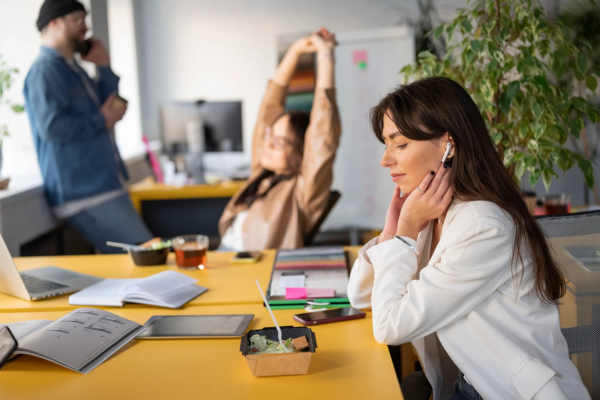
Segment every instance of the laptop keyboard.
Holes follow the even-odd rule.
[[[25,274],[21,274],[22,279],[27,289],[30,294],[35,294],[59,289],[68,287],[69,286],[58,283],[41,279],[36,277]]]

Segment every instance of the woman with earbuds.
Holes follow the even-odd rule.
[[[348,292],[352,305],[358,308],[372,308],[374,337],[378,342],[393,345],[412,342],[420,356],[426,376],[432,385],[435,399],[478,400],[535,399],[542,400],[591,399],[574,364],[570,361],[566,342],[560,330],[557,302],[566,293],[565,280],[553,258],[540,227],[529,213],[518,188],[499,157],[479,110],[467,92],[451,79],[438,77],[425,79],[399,88],[386,96],[371,110],[371,122],[375,135],[386,146],[380,165],[389,169],[392,180],[396,183],[381,235],[364,246],[352,270]]]

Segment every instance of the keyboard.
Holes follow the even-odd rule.
[[[42,279],[32,276],[25,274],[21,274],[22,279],[27,289],[30,294],[36,294],[68,287],[70,286]]]

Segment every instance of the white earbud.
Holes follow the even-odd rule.
[[[441,161],[443,163],[445,162],[450,152],[450,150],[452,147],[451,143],[449,142],[447,142],[446,147],[446,149],[443,157]]]

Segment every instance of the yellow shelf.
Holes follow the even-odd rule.
[[[151,200],[172,200],[183,199],[206,198],[225,198],[232,197],[237,191],[243,187],[246,181],[239,181],[223,182],[213,185],[190,185],[179,187],[166,185],[162,183],[155,182],[153,178],[150,177],[129,187],[129,191],[130,197],[137,211],[141,212],[141,205],[142,201]]]

